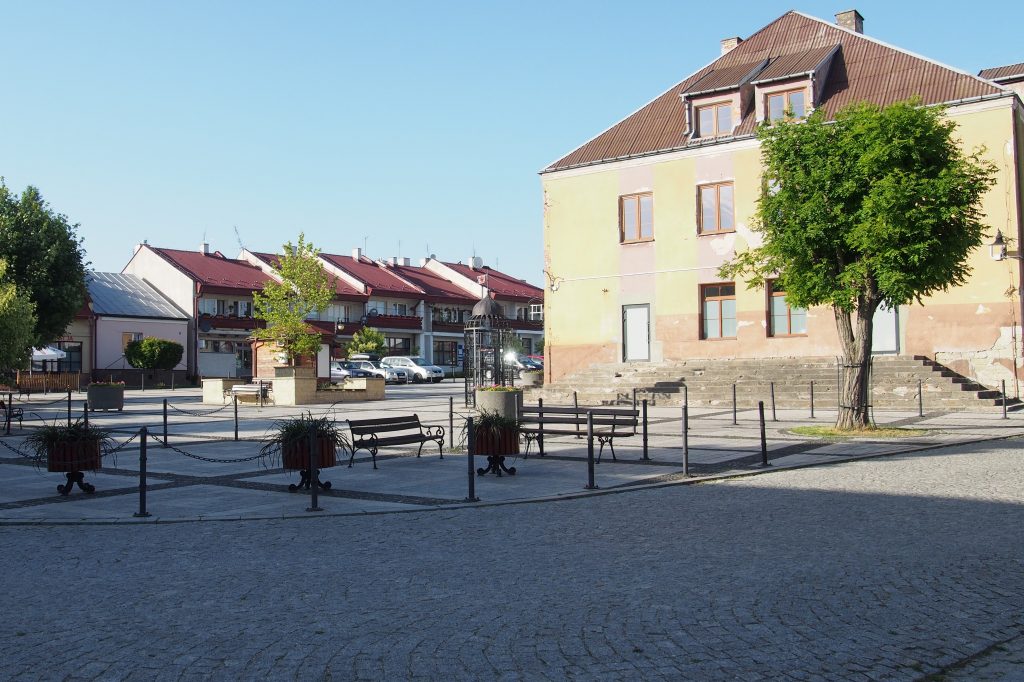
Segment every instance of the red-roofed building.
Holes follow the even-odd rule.
[[[205,242],[197,251],[157,248],[144,244],[138,246],[132,258],[121,272],[138,275],[189,315],[189,343],[185,345],[188,373],[195,376],[233,377],[252,375],[252,355],[249,336],[259,323],[252,315],[252,293],[261,289],[270,278],[259,268],[243,260],[227,258],[219,252],[211,252]]]
[[[720,266],[762,239],[756,228],[757,201],[766,188],[756,130],[760,125],[799,120],[818,110],[828,119],[848,105],[865,101],[881,106],[916,98],[925,106],[944,106],[944,114],[956,127],[953,136],[968,154],[976,151],[996,168],[995,186],[982,197],[980,209],[990,240],[1000,233],[1014,246],[1023,243],[1024,105],[1010,88],[1024,73],[1022,64],[984,70],[980,77],[897,48],[864,34],[864,19],[855,9],[837,13],[834,23],[791,10],[744,39],[708,40],[712,60],[541,171],[544,200],[545,272],[550,293],[545,307],[548,382],[566,380],[595,364],[606,364],[611,375],[625,362],[682,362],[695,359],[836,357],[842,353],[832,310],[791,308],[781,287],[750,287],[743,281],[722,281]],[[969,254],[970,277],[961,285],[894,309],[880,308],[873,321],[874,353],[927,357],[987,386],[1014,385],[1024,363],[1018,344],[1024,310],[1017,292],[1024,276],[1020,254],[994,264],[986,247]]]
[[[483,291],[460,264],[441,264],[433,259],[423,259],[418,267],[407,259],[371,260],[356,249],[351,256],[320,253],[322,266],[335,281],[335,298],[326,310],[310,321],[310,327],[321,333],[325,343],[317,367],[318,376],[329,376],[329,357],[344,357],[344,348],[358,330],[368,325],[383,332],[391,355],[417,354],[452,370],[460,366],[464,326]],[[123,271],[140,276],[184,310],[192,312],[189,337],[195,341],[188,353],[190,373],[203,376],[252,376],[252,350],[247,338],[258,322],[252,319],[252,294],[275,277],[276,254],[243,250],[237,259],[228,259],[218,252],[211,253],[205,243],[198,252],[156,248],[143,243]],[[544,291],[498,271],[485,268],[493,297],[504,303],[529,352],[536,351],[543,331],[539,316]],[[532,320],[528,312],[531,306],[535,309]]]

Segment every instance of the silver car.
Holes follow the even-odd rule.
[[[409,379],[408,374],[403,368],[384,366],[379,362],[370,360],[352,360],[353,365],[370,373],[384,378],[386,383],[408,383]]]

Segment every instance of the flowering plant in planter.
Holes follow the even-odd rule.
[[[105,382],[101,381],[92,381],[87,385],[90,387],[106,387],[125,388],[125,381],[109,381]]]
[[[108,430],[96,427],[79,420],[69,425],[64,423],[45,424],[26,437],[24,444],[33,454],[38,465],[45,459],[48,471],[66,473],[67,485],[58,485],[58,492],[63,495],[69,494],[74,483],[84,491],[90,493],[95,491],[94,486],[84,482],[84,471],[89,470],[94,471],[100,468],[103,452],[112,448],[113,443]]]
[[[511,392],[520,391],[521,389],[517,387],[512,386],[498,385],[492,385],[490,386],[481,386],[477,387],[477,391],[502,392]]]
[[[520,428],[517,420],[496,412],[482,411],[474,420],[474,441],[472,445],[474,454],[487,455],[488,467],[477,469],[478,476],[490,472],[500,475],[502,471],[514,475],[516,471],[515,467],[505,467],[504,462],[505,457],[509,455],[519,455],[519,436]]]

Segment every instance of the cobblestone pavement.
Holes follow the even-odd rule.
[[[1024,449],[1012,440],[795,470],[715,483],[623,492],[566,501],[344,517],[174,524],[0,527],[0,676],[4,679],[584,679],[588,680],[933,679],[1019,679],[1024,622]]]

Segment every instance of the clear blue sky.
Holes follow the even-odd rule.
[[[274,251],[301,230],[324,251],[346,253],[365,242],[370,257],[421,257],[429,251],[446,260],[466,260],[474,251],[491,265],[538,284],[542,283],[542,208],[538,171],[716,57],[721,37],[749,35],[790,8],[827,19],[853,5],[862,12],[869,35],[967,71],[1024,61],[1024,2],[936,3],[711,3],[701,12],[690,2],[366,2],[58,2],[0,1],[0,62],[4,68],[0,98],[0,174],[16,192],[28,184],[38,186],[54,208],[77,222],[94,269],[119,272],[142,239],[159,246],[193,249],[204,239],[230,257],[239,251],[234,226],[249,249]]]

